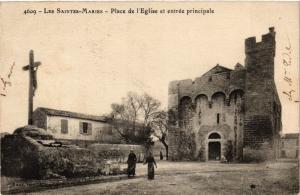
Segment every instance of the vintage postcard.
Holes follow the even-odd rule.
[[[0,2],[0,76],[1,194],[19,193],[48,194],[167,194],[298,194],[299,187],[299,2]]]

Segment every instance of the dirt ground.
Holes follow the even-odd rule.
[[[70,187],[55,189],[33,193],[31,194],[96,194],[125,195],[164,194],[168,195],[175,194],[182,194],[186,195],[199,194],[278,194],[297,194],[299,181],[299,171],[296,163],[280,163],[258,164],[233,164],[209,163],[174,163],[164,162],[158,164],[157,174],[154,180],[147,180],[146,175],[146,166],[138,165],[137,170],[138,177],[133,179],[124,180],[111,182]]]

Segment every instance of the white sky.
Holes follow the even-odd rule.
[[[177,3],[119,3],[84,2],[78,3],[60,3],[56,2],[46,3],[10,3],[0,3],[0,75],[5,78],[9,71],[10,67],[15,61],[15,66],[11,78],[12,86],[5,88],[6,97],[1,96],[0,119],[0,132],[11,132],[16,128],[27,123],[28,72],[22,71],[22,66],[28,64],[28,56],[30,48],[35,51],[35,60],[43,62],[38,71],[38,88],[34,101],[34,109],[40,106],[52,108],[98,115],[109,113],[111,103],[121,101],[121,97],[125,96],[128,91],[146,92],[160,100],[166,109],[167,105],[168,85],[169,81],[199,77],[218,63],[231,69],[238,62],[244,65],[244,40],[251,36],[256,36],[259,42],[262,34],[267,33],[270,26],[275,26],[277,45],[275,63],[275,80],[283,108],[282,113],[283,133],[299,131],[299,103],[291,102],[282,92],[288,89],[295,89],[294,100],[298,100],[299,88],[299,3],[283,2],[253,2],[235,3],[223,2],[205,3],[201,2]],[[109,14],[99,15],[66,15],[54,14],[24,15],[23,11],[28,8],[35,9],[54,9],[59,8],[66,9],[76,8],[105,9],[109,11],[113,8],[126,9],[140,7],[158,9],[171,9],[175,8],[190,9],[211,8],[215,10],[215,14],[202,16],[197,14],[191,15],[113,15]],[[282,54],[290,39],[292,49],[292,65],[287,70],[292,79],[292,86],[283,80],[284,70]]]

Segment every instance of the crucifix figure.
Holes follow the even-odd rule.
[[[29,70],[29,97],[28,102],[29,100],[28,107],[28,125],[32,125],[33,123],[32,117],[33,113],[33,97],[37,88],[37,75],[36,77],[38,67],[41,65],[41,62],[34,62],[34,55],[33,50],[30,50],[29,59],[29,65],[24,66],[23,69],[25,71]]]

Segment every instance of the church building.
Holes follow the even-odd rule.
[[[276,158],[279,154],[279,145],[281,126],[281,104],[277,92],[274,80],[274,61],[276,45],[274,28],[270,27],[268,33],[262,36],[261,42],[256,42],[256,37],[250,37],[245,40],[245,66],[237,63],[233,70],[222,66],[218,64],[200,77],[193,80],[189,79],[169,82],[168,104],[170,124],[169,137],[169,160],[185,160],[218,161],[226,159],[228,161],[262,161]]]

